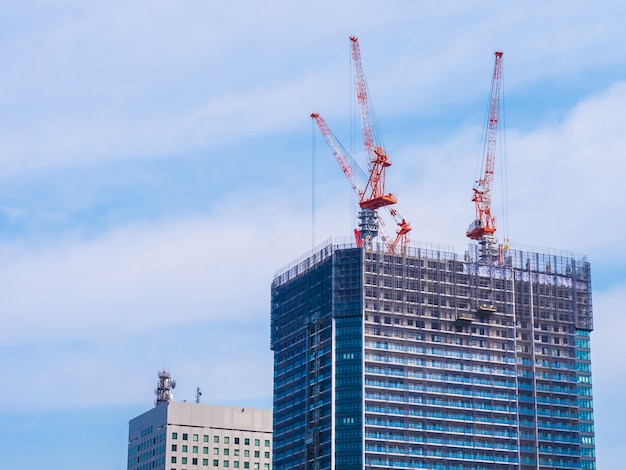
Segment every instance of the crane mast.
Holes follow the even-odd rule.
[[[500,102],[502,71],[502,51],[496,51],[494,70],[492,80],[489,110],[489,119],[487,128],[484,157],[484,172],[481,178],[476,181],[473,190],[472,200],[475,204],[475,219],[469,227],[466,233],[467,237],[473,240],[478,240],[481,246],[481,255],[482,259],[492,258],[495,254],[495,246],[496,242],[494,234],[496,230],[496,220],[491,211],[491,192],[495,163],[496,140],[499,126]]]

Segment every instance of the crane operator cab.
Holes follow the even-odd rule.
[[[484,229],[482,224],[482,220],[478,219],[473,222],[472,222],[468,228],[466,233],[467,237],[476,240],[476,239],[480,239],[484,233]]]

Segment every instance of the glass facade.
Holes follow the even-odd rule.
[[[331,455],[332,401],[332,276],[333,270],[331,250],[308,261],[305,275],[298,275],[294,272],[286,274],[295,276],[286,283],[276,284],[272,292],[271,344],[274,353],[274,397],[273,401],[274,423],[274,440],[273,469],[280,470],[299,468],[330,468]]]
[[[439,249],[411,247],[406,255],[389,254],[382,249],[367,250],[330,243],[277,274],[272,287],[272,345],[274,356],[274,468],[337,469],[415,468],[420,469],[595,469],[589,333],[592,328],[590,273],[587,259],[566,253],[549,253],[530,250],[511,250],[494,265],[484,265],[474,247],[462,257]]]
[[[363,251],[359,249],[336,251],[334,258],[333,305],[334,328],[333,326],[335,364],[334,371],[334,458],[335,468],[363,468],[363,333],[362,298],[362,281]]]

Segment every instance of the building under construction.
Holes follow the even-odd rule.
[[[329,241],[277,273],[272,285],[271,346],[274,352],[274,469],[376,469],[403,468],[459,470],[524,469],[595,469],[589,334],[592,329],[590,267],[586,258],[568,253],[522,248],[509,249],[499,263],[485,264],[477,244],[461,257],[445,248],[409,246],[404,254],[389,253],[385,245],[358,248],[355,243]]]
[[[272,284],[271,347],[274,352],[274,470],[301,469],[319,470],[388,469],[470,470],[500,470],[595,469],[595,456],[589,335],[593,327],[590,270],[587,258],[569,253],[499,245],[495,237],[496,220],[490,209],[499,122],[502,52],[496,52],[486,129],[484,168],[473,189],[475,216],[465,235],[475,241],[462,256],[442,247],[411,245],[407,239],[412,226],[394,209],[398,198],[385,190],[385,172],[392,162],[375,138],[358,39],[350,37],[369,174],[357,181],[358,167],[318,113],[311,114],[359,199],[359,224],[354,242],[327,242],[277,273]],[[395,239],[383,235],[378,209],[387,209],[398,225]]]

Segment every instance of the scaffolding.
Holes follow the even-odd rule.
[[[487,469],[539,469],[558,465],[567,468],[581,468],[581,436],[593,437],[592,420],[584,413],[591,394],[589,359],[579,345],[593,328],[589,263],[586,257],[563,251],[513,246],[504,255],[501,263],[484,264],[479,248],[472,244],[462,256],[441,245],[411,244],[404,255],[388,253],[386,246],[374,244],[371,249],[358,248],[362,264],[357,271],[353,260],[342,262],[343,253],[356,251],[356,243],[342,239],[336,242],[331,239],[275,274],[273,291],[306,278],[322,265],[332,266],[332,317],[341,317],[346,309],[359,309],[363,327],[363,442],[366,468],[425,465],[446,461],[450,466],[465,459],[491,462]],[[308,352],[317,355],[311,348],[316,343],[317,327],[309,321]],[[312,359],[308,367],[317,367]]]

